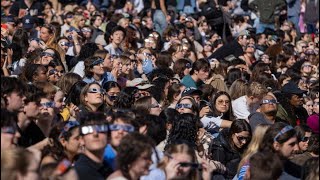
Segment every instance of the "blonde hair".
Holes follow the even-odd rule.
[[[257,97],[258,99],[258,97],[261,98],[265,95],[266,95],[268,91],[267,91],[266,87],[265,87],[261,84],[257,82],[252,82],[249,86],[247,90],[247,91],[246,95],[249,96]]]
[[[70,24],[72,26],[78,29],[79,29],[79,24],[82,18],[84,18],[83,15],[74,15],[72,20]]]
[[[233,100],[234,100],[242,96],[246,95],[247,89],[248,91],[248,86],[249,86],[247,82],[246,81],[241,79],[238,79],[234,81],[231,85],[229,89],[229,93],[232,101]]]
[[[242,157],[242,159],[239,164],[237,173],[239,173],[241,167],[248,161],[249,161],[250,157],[257,152],[260,145],[267,130],[270,126],[271,125],[265,124],[259,124],[254,131],[251,142],[250,143],[248,146],[247,150],[244,153]]]

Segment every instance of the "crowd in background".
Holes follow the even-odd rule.
[[[1,178],[8,180],[25,179],[36,180],[71,179],[146,180],[200,179],[207,180],[233,179],[246,180],[294,179],[319,180],[319,0],[313,0],[18,0],[1,0]]]

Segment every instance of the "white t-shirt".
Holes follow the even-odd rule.
[[[249,114],[250,116],[249,108],[248,108],[246,96],[242,96],[238,98],[237,99],[232,101],[232,104],[233,112],[237,119],[248,119]]]
[[[211,117],[205,116],[201,118],[200,121],[202,122],[204,129],[206,129],[208,131],[214,130],[214,129],[222,127],[221,126],[222,121],[221,116],[215,117]]]
[[[79,61],[75,66],[73,70],[73,73],[75,73],[79,75],[83,78],[85,74],[84,72],[85,66],[84,65],[84,61]]]

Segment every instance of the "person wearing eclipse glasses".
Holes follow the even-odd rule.
[[[90,112],[85,116],[80,117],[80,144],[84,146],[83,153],[79,155],[79,158],[75,162],[75,169],[79,177],[79,180],[86,180],[90,179],[101,180],[105,180],[113,171],[109,165],[103,165],[103,156],[105,148],[110,140],[110,128],[105,116],[103,113],[96,113]]]
[[[120,144],[120,143],[124,136],[135,131],[135,129],[133,125],[132,124],[134,119],[129,115],[124,113],[118,112],[117,112],[111,122],[110,126],[111,138],[109,144],[106,146],[103,157],[103,163],[106,165],[111,166],[114,171],[116,168],[116,163],[117,149]]]

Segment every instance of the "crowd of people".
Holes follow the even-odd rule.
[[[1,178],[8,180],[24,179],[37,180],[73,179],[86,180],[161,180],[186,179],[195,180],[228,179],[249,180],[292,179],[315,180],[319,178],[319,0],[126,0],[2,0],[1,8]]]

